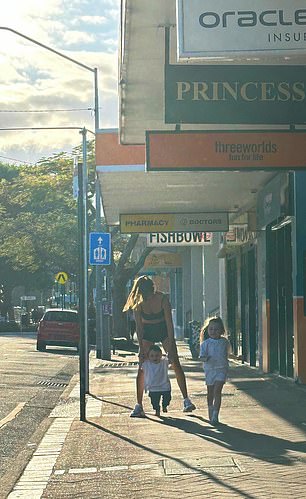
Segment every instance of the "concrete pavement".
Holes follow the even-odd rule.
[[[235,362],[231,362],[230,379],[225,386],[220,418],[223,424],[214,428],[207,419],[204,379],[201,363],[192,360],[186,345],[182,341],[179,345],[180,357],[186,374],[190,395],[197,408],[192,414],[182,413],[182,400],[173,373],[171,373],[173,397],[168,413],[161,418],[155,417],[146,394],[144,407],[148,416],[144,419],[129,418],[129,414],[134,405],[137,356],[131,352],[118,351],[111,361],[97,360],[91,353],[90,364],[90,394],[87,400],[87,422],[79,422],[79,391],[78,376],[74,377],[60,402],[50,414],[52,423],[35,452],[32,459],[10,494],[8,499],[82,498],[129,499],[166,497],[175,499],[187,496],[194,498],[306,498],[306,388],[275,376],[263,376],[256,370]]]

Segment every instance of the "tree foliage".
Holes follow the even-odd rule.
[[[35,165],[26,165],[20,166],[0,163],[0,286],[4,295],[4,303],[0,304],[0,313],[6,313],[10,308],[10,298],[13,287],[19,285],[25,286],[25,291],[33,289],[45,289],[52,286],[55,274],[60,271],[65,271],[69,274],[78,274],[79,269],[77,204],[72,195],[73,160],[71,155],[63,152],[41,160]],[[118,226],[110,229],[112,234],[112,250],[113,256],[110,271],[112,286],[113,314],[113,327],[115,336],[128,336],[126,316],[121,312],[126,298],[127,284],[139,272],[150,249],[146,249],[137,263],[131,260],[132,251],[138,239],[138,235],[120,235]],[[96,215],[94,199],[95,189],[94,140],[87,143],[89,200],[88,207],[88,229],[93,232]],[[81,146],[74,149],[73,154],[82,159]],[[89,285],[94,286],[94,271]],[[102,220],[102,230],[107,231],[104,220]]]
[[[10,305],[9,298],[12,287],[22,285],[27,289],[43,289],[51,286],[54,280],[54,274],[61,270],[65,270],[69,275],[78,273],[77,205],[72,195],[72,184],[73,162],[71,155],[61,153],[48,158],[44,158],[35,165],[25,165],[19,166],[0,163],[0,283],[3,287],[6,299],[2,307],[2,313],[7,311]],[[94,174],[93,167],[94,161],[93,142],[88,142],[88,163],[90,174],[90,187],[94,182]],[[95,215],[94,208],[90,205],[89,215],[91,220]],[[80,156],[80,148],[76,148],[72,153]],[[94,197],[91,192],[89,198]]]
[[[71,161],[58,157],[57,170],[40,165],[31,167],[27,166],[20,167],[18,175],[9,180],[3,179],[0,183],[0,209],[2,214],[0,224],[0,255],[13,270],[17,271],[26,270],[30,273],[39,271],[48,273],[56,271],[60,265],[68,264],[71,270],[75,265],[77,255],[75,238],[76,232],[76,207],[71,195]]]

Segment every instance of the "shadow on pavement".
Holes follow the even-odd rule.
[[[88,424],[114,437],[122,440],[129,444],[146,451],[163,459],[168,459],[177,463],[184,467],[194,471],[198,474],[200,474],[211,480],[217,484],[224,487],[228,492],[238,494],[246,499],[257,499],[254,495],[248,494],[243,491],[239,489],[239,487],[232,484],[228,483],[205,470],[205,471],[193,466],[189,463],[179,458],[175,458],[172,456],[167,454],[151,448],[143,444],[141,444],[130,438],[113,431],[101,425],[89,420],[85,420]],[[144,439],[145,441],[145,434]]]
[[[104,399],[103,397],[100,397],[90,393],[89,395],[93,398],[104,403],[105,404],[113,405],[117,407],[121,407],[126,409],[131,410],[134,408],[123,404],[122,404],[112,401]]]
[[[303,430],[301,423],[306,421],[306,387],[303,385],[297,385],[291,380],[282,378],[272,374],[261,374],[257,369],[253,369],[247,366],[239,366],[230,368],[230,377],[229,382],[237,389],[251,397],[260,405],[267,408],[272,412],[278,416]]]
[[[306,441],[296,442],[292,442],[288,440],[264,434],[252,432],[222,424],[215,427],[209,424],[208,420],[194,414],[190,414],[187,419],[167,417],[161,417],[160,423],[170,426],[212,442],[236,453],[252,457],[277,464],[288,465],[294,465],[296,459],[287,454],[289,450],[306,454]],[[191,419],[196,419],[209,425],[210,426],[204,426],[198,422]]]

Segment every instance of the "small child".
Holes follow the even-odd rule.
[[[162,349],[157,345],[155,344],[150,347],[148,354],[148,360],[145,360],[142,365],[142,369],[144,373],[145,390],[149,392],[149,396],[156,416],[160,416],[160,402],[162,398],[162,408],[163,412],[167,412],[167,408],[171,400],[171,386],[168,374],[168,360],[166,357],[162,357]]]
[[[228,374],[228,356],[230,348],[230,343],[223,335],[225,331],[222,319],[219,317],[209,318],[203,327],[200,336],[201,345],[199,358],[204,361],[204,367],[207,389],[207,399],[209,419],[212,424],[218,424],[219,420],[219,412],[221,404],[222,390]],[[205,334],[208,334],[208,338],[204,339]]]

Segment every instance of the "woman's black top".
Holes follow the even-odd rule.
[[[158,312],[156,313],[152,313],[148,314],[144,312],[142,308],[141,309],[141,315],[143,319],[148,320],[153,320],[164,319],[164,309],[162,309]]]
[[[145,313],[141,306],[140,309],[141,317],[145,320],[155,320],[162,319],[156,323],[143,323],[143,339],[152,343],[159,342],[163,342],[168,336],[168,332],[166,323],[165,318],[164,309],[162,308],[159,312],[155,313]]]

